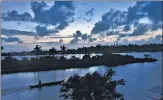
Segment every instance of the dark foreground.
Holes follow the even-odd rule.
[[[30,72],[45,71],[62,69],[79,68],[87,68],[93,66],[104,65],[110,67],[127,64],[133,63],[137,63],[152,62],[157,61],[156,59],[148,58],[134,58],[133,56],[116,54],[105,54],[101,56],[95,56],[91,57],[88,55],[83,56],[82,60],[73,56],[72,57],[71,59],[67,59],[63,57],[57,58],[54,56],[50,56],[35,58],[31,58],[30,60],[26,58],[22,59],[23,60],[18,60],[14,58],[8,57],[7,57],[3,60],[1,60],[1,66],[2,64],[1,70],[1,74],[6,74],[20,72]]]

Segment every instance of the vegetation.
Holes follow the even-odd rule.
[[[61,53],[64,55],[66,51],[66,47],[63,45],[64,46],[60,46],[61,49]]]
[[[53,47],[52,49],[49,49],[49,54],[54,56],[54,54],[57,54],[57,50]]]
[[[70,54],[83,54],[88,53],[86,54],[97,53],[116,53],[131,52],[162,52],[163,50],[163,45],[161,44],[150,44],[138,45],[130,44],[128,45],[110,45],[112,46],[104,45],[98,45],[89,47],[85,47],[79,48],[75,50],[76,49],[71,49],[67,50],[67,52],[65,53]]]
[[[1,51],[5,50],[4,49],[2,45],[1,47]]]
[[[3,60],[1,60],[1,64],[2,66],[1,68],[2,74],[18,72],[32,72],[39,71],[54,70],[61,69],[78,68],[87,68],[93,66],[104,65],[109,67],[112,66],[122,65],[126,64],[135,63],[152,62],[157,61],[156,59],[148,58],[135,58],[132,56],[116,54],[106,53],[101,56],[96,55],[96,56],[91,57],[89,54],[85,54],[82,59],[77,58],[74,56],[71,57],[71,59],[67,59],[63,56],[62,56],[59,58],[58,58],[54,56],[48,56],[33,58],[30,59],[24,58],[21,60],[17,60],[17,59],[10,56],[8,56]]]
[[[83,54],[100,53],[115,53],[132,52],[162,52],[163,50],[163,44],[149,44],[137,45],[133,44],[125,45],[120,45],[117,44],[113,45],[99,45],[88,47],[83,47],[75,49],[69,49],[65,46],[60,46],[60,50],[59,50],[52,54],[64,54],[62,55],[67,54]],[[36,55],[34,54],[41,55],[48,55],[50,49],[48,50],[41,50],[41,46],[37,45],[36,46],[34,49],[34,51],[28,52],[13,52],[12,55]],[[8,54],[6,53],[1,54],[4,56]]]
[[[37,45],[36,46],[33,51],[37,56],[37,59],[39,54],[42,50],[41,49],[41,46]]]
[[[63,82],[62,85],[61,90],[60,88],[61,96],[59,96],[65,98],[63,99],[72,100],[114,100],[118,99],[120,100],[124,100],[123,94],[120,93],[116,91],[117,86],[121,85],[125,85],[125,81],[123,79],[115,81],[112,80],[112,76],[115,75],[115,71],[114,71],[111,69],[110,69],[103,75],[101,75],[97,72],[91,73],[93,74],[87,73],[86,75],[82,76],[81,77],[77,75],[71,76],[68,80]]]

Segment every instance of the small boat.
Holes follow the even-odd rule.
[[[152,56],[149,54],[144,54],[145,59],[146,58],[150,58]]]
[[[62,83],[64,80],[61,81],[53,82],[44,83],[40,84],[40,83],[36,85],[29,85],[30,88],[40,88],[46,86],[58,85]]]

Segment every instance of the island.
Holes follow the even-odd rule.
[[[2,64],[1,70],[1,74],[7,74],[19,72],[30,72],[45,71],[63,69],[80,68],[86,68],[94,66],[104,65],[110,67],[127,64],[136,63],[153,62],[158,60],[149,57],[141,58],[135,58],[132,56],[128,55],[124,55],[108,53],[104,53],[103,55],[96,55],[91,57],[89,54],[85,54],[82,59],[76,58],[78,57],[73,56],[69,59],[65,59],[64,55],[58,58],[59,57],[53,56],[37,56],[36,58],[32,58],[30,59],[24,58],[20,60],[16,59],[17,58],[12,58],[12,56],[8,56],[3,60],[1,60],[1,66]]]

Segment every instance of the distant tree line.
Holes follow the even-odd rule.
[[[80,47],[76,49],[69,49],[64,45],[60,46],[60,50],[58,50],[54,47],[53,47],[48,50],[42,50],[42,47],[38,45],[37,44],[31,52],[12,52],[12,55],[21,55],[19,56],[24,55],[52,55],[54,56],[56,54],[83,54],[100,53],[114,53],[131,52],[162,52],[163,50],[163,44],[156,44],[152,43],[154,44],[148,44],[138,45],[134,44],[124,45],[117,44],[111,45],[99,45],[87,47]],[[2,53],[3,56],[8,55],[10,54],[7,53]],[[2,50],[5,48],[1,47],[1,51]]]

